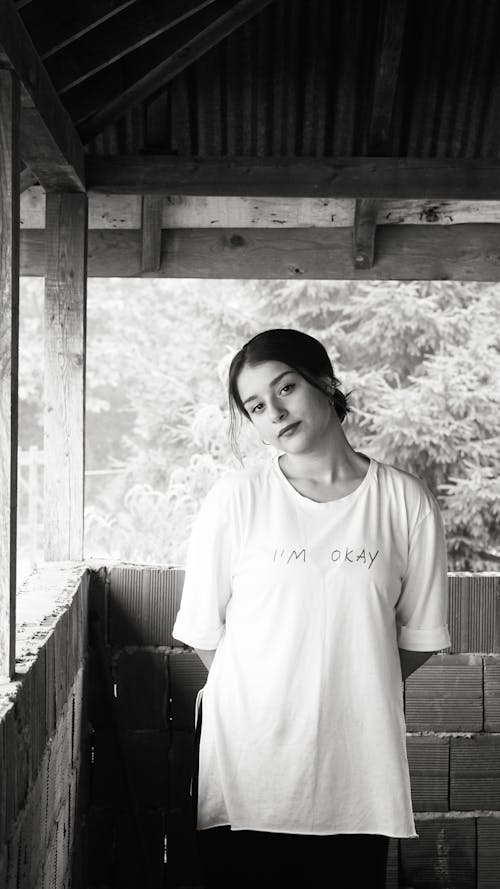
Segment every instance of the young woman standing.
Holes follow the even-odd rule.
[[[198,840],[206,887],[282,887],[323,885],[384,887],[389,837],[415,837],[405,743],[402,680],[438,650],[448,647],[446,547],[438,504],[421,480],[352,449],[341,425],[349,409],[324,347],[315,339],[296,330],[280,329],[259,333],[234,356],[229,373],[229,397],[234,429],[238,413],[253,423],[263,442],[273,446],[274,456],[263,466],[226,473],[211,489],[197,518],[190,542],[182,600],[173,636],[196,649],[209,671],[198,716],[199,750],[195,785]]]

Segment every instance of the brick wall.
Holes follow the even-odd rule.
[[[39,570],[29,578],[17,599],[17,619],[16,674],[13,681],[0,683],[0,887],[8,889],[85,889],[87,857],[84,826],[88,780],[87,760],[86,673],[88,572],[85,568],[51,565]]]
[[[181,595],[183,572],[177,569],[145,568],[121,565],[95,575],[92,599],[100,613],[106,668],[111,678],[112,698],[103,694],[103,678],[95,651],[91,656],[90,718],[93,728],[93,754],[89,824],[89,888],[109,886],[136,887],[139,876],[149,872],[151,886],[194,887],[201,885],[195,847],[189,791],[192,757],[194,704],[197,691],[205,683],[206,671],[196,655],[173,642],[171,630]],[[498,889],[500,881],[500,575],[450,575],[450,628],[453,648],[449,654],[435,656],[405,683],[405,705],[408,733],[408,749],[418,840],[391,840],[387,887],[412,887],[416,889]]]

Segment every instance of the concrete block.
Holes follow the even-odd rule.
[[[55,646],[54,635],[50,634],[47,639],[44,646],[45,652],[45,669],[46,687],[46,717],[47,735],[51,738],[56,726],[56,687]]]
[[[31,741],[31,781],[35,780],[47,741],[49,736],[46,715],[46,649],[44,645],[39,651],[30,669],[32,685],[32,696],[31,727],[30,731]]]
[[[113,854],[116,847],[116,831],[111,807],[105,808],[98,808],[92,805],[88,812],[87,823],[88,869],[88,883],[86,889],[100,889],[100,887],[113,887]]]
[[[476,843],[475,820],[467,819],[447,820],[441,819],[420,821],[416,820],[416,827],[419,839],[400,839],[401,859],[401,869],[400,880],[402,886],[414,889],[470,889],[476,885]]]
[[[156,568],[126,566],[115,566],[110,570],[109,609],[110,643],[115,646],[134,645],[174,645],[171,632],[180,602],[184,573],[182,569]]]
[[[90,768],[90,798],[93,806],[102,807],[106,805],[125,805],[127,800],[127,793],[119,756],[119,750],[113,730],[100,728],[95,731],[92,741],[93,750],[92,761]]]
[[[88,587],[88,612],[85,612],[85,619],[84,623],[87,624],[87,614],[94,613],[99,617],[100,623],[103,629],[105,644],[109,644],[108,631],[108,569],[102,568],[97,571],[91,571]]]
[[[89,885],[88,866],[88,855],[87,826],[85,822],[76,834],[73,845],[70,864],[69,879],[69,889],[88,889]]]
[[[53,632],[54,640],[55,662],[55,683],[56,705],[56,722],[59,717],[63,707],[67,700],[69,688],[72,683],[73,677],[69,678],[68,659],[68,628],[69,622],[67,609],[60,616]]]
[[[496,732],[500,732],[500,658],[489,657],[484,659],[484,727],[486,731]]]
[[[167,842],[166,885],[176,887],[202,887],[201,870],[195,836],[194,824],[189,810],[185,809],[181,811],[173,810],[167,813]],[[305,885],[303,889],[309,889]]]
[[[477,853],[478,864],[477,883],[477,889],[498,889],[500,882],[500,817],[491,818],[482,817],[477,819],[477,842],[478,846]]]
[[[151,810],[140,808],[137,813],[137,823],[129,810],[121,809],[116,812],[116,847],[113,862],[113,884],[121,889],[135,889],[139,886],[148,884],[146,873],[149,878],[149,886],[165,886],[164,838],[166,833],[164,813],[159,810]]]
[[[487,653],[499,651],[500,591],[500,577],[492,575],[470,574],[459,574],[449,576],[449,626],[453,652],[482,652]]]
[[[500,735],[481,735],[471,738],[452,738],[450,744],[450,806],[452,810],[468,811],[473,810],[500,810]]]
[[[186,729],[193,730],[195,723],[195,703],[198,692],[205,684],[207,677],[207,671],[197,654],[185,651],[169,655],[169,689],[171,722],[174,729]]]
[[[386,889],[399,889],[399,840],[395,838],[390,838],[389,843],[388,856],[386,874]]]
[[[87,679],[88,683],[88,716],[90,721],[95,728],[108,727],[112,724],[112,713],[109,701],[107,696],[105,682],[97,653],[91,647],[89,650],[87,664],[88,675]]]
[[[449,807],[449,738],[423,736],[407,736],[407,751],[410,773],[413,807],[413,811],[446,811]]]
[[[168,798],[168,767],[169,733],[156,731],[128,731],[121,734],[126,766],[133,794],[138,804],[148,807],[166,807]],[[121,768],[113,732],[100,730],[96,735],[91,791],[93,804],[101,806],[106,805],[128,806],[129,802],[126,778]]]
[[[6,788],[7,760],[6,729],[3,717],[0,721],[0,773],[1,777],[0,784],[0,851],[8,838],[7,803],[7,786]]]
[[[169,751],[169,787],[170,791],[169,804],[169,811],[192,811],[192,806],[190,790],[193,768],[194,732],[182,731],[173,731]]]
[[[408,731],[480,731],[483,726],[483,693],[482,680],[483,668],[481,656],[472,655],[436,655],[426,664],[408,678],[405,684],[405,712]]]
[[[115,671],[117,687],[117,710],[121,727],[133,729],[168,729],[168,655],[162,650],[129,649],[120,652],[115,664]]]

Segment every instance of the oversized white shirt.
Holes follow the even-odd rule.
[[[282,473],[277,456],[265,466],[226,473],[211,489],[197,517],[190,541],[182,599],[173,632],[175,638],[198,649],[217,649],[203,692],[203,713],[199,756],[198,829],[227,825],[234,829],[307,834],[367,833],[401,837],[416,836],[411,802],[398,648],[427,652],[448,647],[446,549],[442,522],[436,501],[421,480],[372,458],[365,478],[351,494],[322,504],[300,495]]]

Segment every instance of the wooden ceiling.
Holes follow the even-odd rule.
[[[46,191],[88,191],[97,215],[106,195],[157,195],[157,216],[169,228],[165,201],[186,202],[186,219],[193,219],[193,199],[206,199],[196,225],[177,221],[179,228],[218,226],[223,215],[225,228],[238,227],[245,199],[274,200],[277,213],[265,223],[267,230],[302,227],[293,200],[309,201],[300,211],[309,216],[315,199],[330,209],[330,224],[337,227],[345,210],[355,235],[351,266],[358,272],[373,266],[375,227],[420,226],[476,223],[475,236],[488,246],[489,265],[481,275],[497,275],[498,257],[491,258],[492,226],[499,224],[500,178],[500,2],[493,0],[291,0],[44,0],[0,0],[0,62],[15,69],[22,82],[21,141],[22,189],[37,183]],[[24,226],[34,225],[29,213],[41,200],[34,195],[24,203]],[[441,277],[453,276],[453,259],[449,250],[451,268],[437,269]],[[233,221],[227,213],[232,199],[240,199]],[[467,260],[465,274],[478,276],[477,265]],[[262,225],[262,213],[256,212],[247,227]],[[119,210],[115,203],[109,212],[118,220]],[[220,212],[219,198],[226,198],[225,213]],[[128,215],[122,227],[131,228]]]

